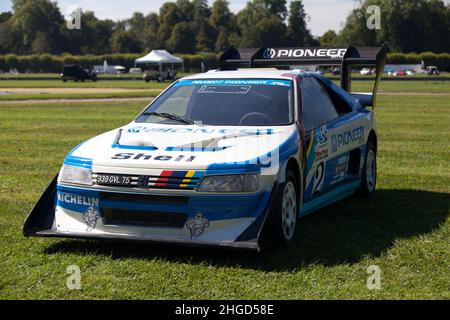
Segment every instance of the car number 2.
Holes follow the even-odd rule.
[[[325,169],[325,162],[321,161],[317,166],[314,175],[313,194],[314,195],[322,192],[324,179]]]

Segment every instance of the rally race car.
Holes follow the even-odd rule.
[[[220,57],[220,69],[183,78],[175,82],[153,101],[131,123],[83,142],[68,154],[61,169],[28,216],[23,231],[25,236],[64,237],[102,239],[117,239],[197,245],[236,247],[259,250],[266,239],[275,239],[282,244],[289,244],[295,238],[297,219],[355,193],[368,196],[374,194],[376,183],[377,135],[373,110],[378,85],[386,58],[386,48],[349,48],[344,49],[292,48],[229,49]],[[376,67],[375,88],[371,94],[351,93],[351,67],[355,66]],[[287,70],[288,66],[307,64],[341,67],[341,87],[315,73]]]

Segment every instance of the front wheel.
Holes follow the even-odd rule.
[[[272,228],[273,226],[273,234],[277,243],[283,247],[288,246],[294,241],[296,233],[296,226],[300,202],[299,199],[302,197],[299,197],[302,191],[300,185],[293,171],[287,170],[286,175],[286,180],[284,184],[280,185],[279,193],[278,193],[276,201],[277,205],[273,213]]]
[[[367,147],[365,161],[363,169],[361,183],[360,187],[358,191],[359,195],[367,197],[371,196],[375,193],[377,177],[377,172],[376,151],[375,147],[374,142],[370,141],[367,143]]]

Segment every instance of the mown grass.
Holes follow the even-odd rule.
[[[172,299],[176,298],[199,299],[231,298],[314,299],[406,299],[450,299],[450,221],[449,217],[450,181],[449,151],[450,147],[450,104],[447,96],[402,96],[381,96],[376,110],[379,132],[379,170],[378,191],[373,199],[349,198],[299,221],[297,241],[291,249],[261,255],[214,249],[186,248],[128,243],[36,238],[23,238],[21,229],[24,219],[49,181],[59,169],[65,155],[79,142],[132,120],[144,105],[139,102],[0,105],[0,266],[0,299],[108,299]],[[73,263],[81,268],[81,290],[68,290],[66,268]],[[381,290],[367,290],[367,268],[377,264],[382,270]]]
[[[159,95],[160,91],[138,91],[140,92],[132,91],[130,92],[125,91],[121,92],[101,93],[29,93],[20,93],[16,94],[0,95],[0,101],[13,101],[36,100],[49,100],[60,99],[67,100],[90,99],[110,99],[141,98],[153,98]]]
[[[169,85],[169,83],[159,83],[155,82],[145,83],[144,81],[132,80],[119,80],[115,81],[109,80],[94,82],[88,82],[80,83],[70,82],[64,83],[60,81],[50,80],[41,81],[29,80],[13,80],[9,81],[0,81],[0,101],[27,100],[69,99],[75,99],[118,98],[141,97],[153,97]],[[400,92],[405,93],[450,93],[450,81],[383,81],[380,86],[380,93],[396,93]],[[120,92],[98,93],[93,92],[75,93],[23,93],[1,94],[2,91],[7,91],[7,88],[42,88],[46,89],[55,88],[123,88],[124,90]],[[354,81],[352,85],[353,92],[371,92],[373,88],[373,82],[369,81]],[[127,89],[139,89],[139,91],[130,91]]]
[[[116,88],[149,89],[163,89],[169,85],[169,82],[158,83],[153,81],[148,83],[142,80],[100,80],[96,82],[89,81],[83,82],[76,82],[70,81],[65,83],[59,80],[5,80],[0,82],[0,88]]]

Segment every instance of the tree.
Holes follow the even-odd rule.
[[[40,54],[51,52],[52,49],[51,46],[49,39],[46,34],[40,31],[39,30],[36,34],[35,38],[32,43],[32,49],[33,53]]]
[[[231,43],[233,38],[235,39],[239,37],[236,33],[235,17],[229,9],[228,5],[228,1],[224,0],[216,0],[212,5],[211,14],[209,18],[209,23],[211,27],[215,30],[216,36],[216,40],[214,46],[215,51],[222,51],[229,47]]]
[[[164,3],[160,10],[159,18],[158,39],[159,44],[163,47],[167,46],[167,42],[171,35],[172,31],[176,25],[182,21],[182,14],[175,3]]]
[[[138,40],[135,39],[131,33],[126,31],[127,30],[119,29],[113,32],[111,40],[111,47],[113,52],[118,53],[141,53],[142,49],[139,44]]]
[[[340,40],[337,33],[333,30],[328,30],[319,38],[320,46],[327,47],[337,47],[341,46]]]
[[[190,26],[187,22],[181,22],[176,24],[172,30],[171,35],[167,42],[167,48],[173,52],[184,53],[195,53],[195,46],[196,42],[195,35],[192,30]]]
[[[12,13],[10,12],[3,12],[1,13],[0,14],[0,24],[7,21],[12,17]]]
[[[299,47],[311,45],[312,41],[312,36],[310,32],[307,27],[306,19],[307,15],[305,11],[301,0],[295,0],[291,1],[289,13],[287,32],[287,43],[291,46],[295,47]]]
[[[217,34],[215,29],[210,26],[209,19],[211,12],[207,0],[192,0],[193,8],[193,20],[191,24],[193,32],[196,34],[196,51],[210,51],[214,50],[215,41],[213,40],[216,38]]]
[[[431,50],[438,52],[448,52],[450,49],[450,43],[448,36],[450,29],[450,5],[446,5],[442,0],[366,0],[360,2],[360,5],[351,12],[346,21],[344,27],[339,35],[341,43],[364,46],[380,45],[387,42],[391,50],[395,51],[412,52],[420,52]],[[377,30],[369,30],[366,25],[368,16],[367,9],[371,5],[377,5],[381,10],[381,29]]]
[[[285,0],[254,0],[247,3],[246,7],[237,14],[237,25],[240,30],[241,39],[239,44],[243,47],[257,47],[265,45],[270,46],[280,46],[285,44],[286,26],[284,22],[287,13]]]
[[[158,41],[158,27],[159,29],[158,15],[155,13],[150,13],[150,14],[146,16],[146,28],[142,31],[144,35],[144,41],[143,46],[145,50],[145,51],[149,51],[153,49],[161,47]]]
[[[38,32],[40,32],[48,37],[47,42],[48,48],[53,51],[60,52],[58,44],[61,40],[60,33],[60,26],[63,24],[64,20],[56,3],[51,2],[48,0],[13,0],[12,3],[13,11],[12,24],[13,30],[21,35],[21,50],[24,53],[31,51],[32,44],[35,39]]]

